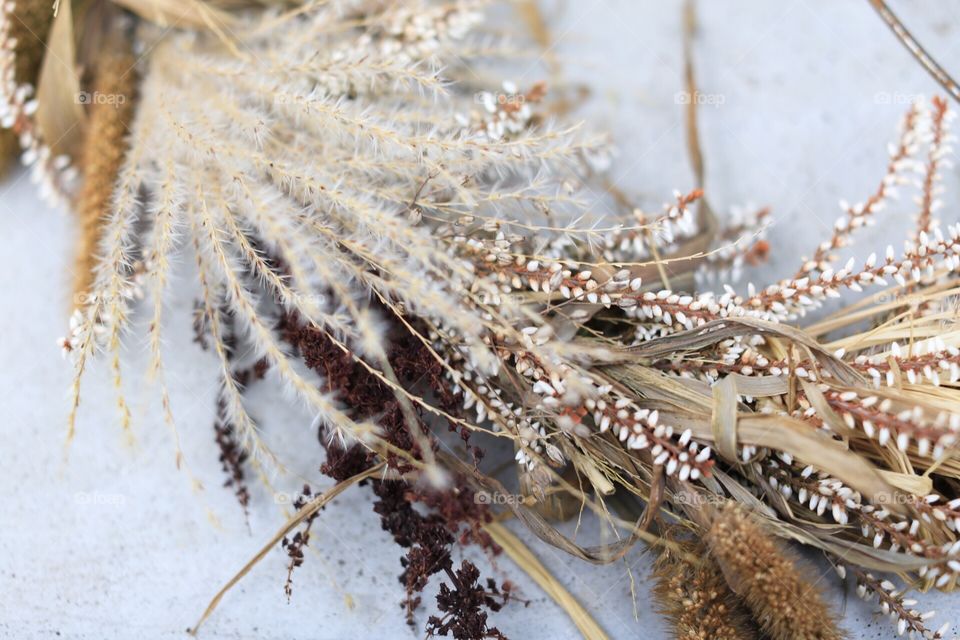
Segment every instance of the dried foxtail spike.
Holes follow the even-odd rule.
[[[726,582],[719,566],[709,555],[702,543],[692,540],[681,540],[675,535],[668,534],[664,536],[677,546],[664,545],[655,565],[654,576],[656,583],[653,594],[658,604],[658,611],[672,621],[674,628],[674,637],[678,640],[755,640],[759,635],[750,622],[748,612]],[[690,561],[689,556],[702,560],[697,563]]]
[[[74,302],[77,307],[82,303],[93,281],[102,224],[106,218],[113,194],[115,182],[126,152],[129,127],[134,111],[137,77],[131,39],[117,36],[111,38],[96,66],[91,91],[80,95],[84,103],[89,105],[89,127],[85,135],[80,160],[84,178],[75,207],[80,222],[74,269]]]
[[[832,612],[813,583],[809,581],[781,545],[773,539],[740,507],[730,504],[717,511],[705,536],[709,548],[731,588],[743,598],[755,621],[766,635],[775,640],[839,640],[845,636],[836,624]]]

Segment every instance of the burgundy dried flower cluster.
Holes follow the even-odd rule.
[[[404,605],[410,625],[421,602],[420,594],[433,574],[446,573],[456,584],[452,591],[443,586],[437,602],[441,607],[466,589],[467,573],[453,573],[452,546],[474,543],[493,552],[499,551],[481,526],[491,518],[486,506],[474,499],[474,491],[463,477],[454,476],[450,488],[442,490],[413,486],[405,480],[375,479],[370,483],[377,498],[373,506],[384,528],[405,551],[400,579],[406,590]],[[399,449],[419,458],[419,452],[396,399],[387,387],[324,334],[313,327],[306,326],[293,314],[281,319],[280,329],[284,339],[294,347],[308,366],[323,374],[325,390],[334,391],[347,402],[356,417],[375,416],[384,433],[384,439]],[[391,364],[401,379],[435,385],[440,394],[447,393],[446,403],[452,408],[456,400],[445,389],[436,361],[426,354],[423,345],[409,337],[394,344],[390,356]],[[347,446],[321,428],[319,438],[326,452],[326,460],[321,467],[322,472],[339,482],[367,470],[373,463],[374,455],[357,442]],[[450,632],[459,640],[499,637],[499,631],[487,629],[483,607],[499,610],[500,605],[489,598],[471,603],[471,608],[435,629],[443,636]],[[296,537],[288,546],[292,568],[302,563],[302,545],[307,543],[305,536],[300,544]],[[411,464],[398,456],[388,457],[388,469],[401,475],[412,469]],[[413,507],[416,501],[428,508],[429,514],[425,516]],[[470,447],[476,459],[483,455],[479,447]],[[492,593],[499,594],[494,581],[488,580]],[[462,432],[466,442],[470,434]]]

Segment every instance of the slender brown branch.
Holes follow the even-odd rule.
[[[687,135],[687,148],[696,187],[705,190],[705,165],[697,117],[698,105],[697,97],[698,91],[694,64],[693,41],[697,27],[696,6],[694,0],[686,0],[683,11],[684,85],[689,98],[686,105],[685,128]],[[700,226],[711,238],[717,231],[716,217],[705,195],[698,204],[698,213]]]
[[[891,30],[912,55],[927,71],[956,101],[960,104],[960,87],[947,72],[936,61],[914,37],[900,20],[892,11],[884,0],[869,0],[870,3]]]
[[[318,495],[302,509],[288,520],[272,538],[259,550],[257,554],[220,589],[208,605],[199,620],[189,631],[190,635],[196,635],[201,625],[206,621],[216,608],[226,593],[234,586],[288,534],[293,529],[326,504],[349,487],[375,475],[383,469],[385,463],[380,463],[365,471],[341,482],[322,494]]]

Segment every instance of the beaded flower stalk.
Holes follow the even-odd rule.
[[[568,121],[543,84],[493,83],[518,50],[488,28],[491,1],[341,1],[291,7],[203,9],[200,23],[181,30],[160,29],[149,11],[105,11],[105,26],[78,39],[98,37],[111,46],[77,81],[85,95],[98,96],[85,110],[79,151],[49,160],[41,127],[31,134],[32,91],[17,66],[24,43],[11,35],[18,9],[4,13],[5,124],[18,131],[30,157],[56,166],[48,185],[73,203],[84,229],[77,263],[76,306],[62,345],[75,369],[70,417],[72,436],[87,370],[101,359],[112,373],[123,429],[135,420],[124,397],[122,345],[144,342],[168,423],[176,421],[163,381],[165,331],[171,263],[183,257],[195,264],[197,340],[220,365],[215,437],[228,484],[247,509],[247,479],[285,468],[246,407],[245,387],[266,377],[313,412],[320,427],[320,469],[337,483],[325,492],[306,486],[293,514],[263,552],[280,545],[289,559],[285,588],[288,598],[320,508],[337,494],[364,480],[384,527],[404,551],[402,581],[407,619],[422,626],[420,593],[435,574],[442,582],[427,633],[462,638],[504,637],[488,616],[521,595],[451,554],[459,543],[507,553],[532,574],[546,571],[497,517],[506,508],[542,540],[588,562],[611,564],[641,540],[658,554],[656,599],[681,638],[841,638],[834,612],[784,541],[819,549],[844,579],[914,637],[945,638],[906,591],[955,588],[960,571],[960,410],[960,341],[955,304],[960,280],[960,226],[940,222],[943,171],[950,165],[952,111],[938,97],[908,110],[877,189],[856,204],[844,203],[832,235],[800,260],[794,276],[764,286],[735,282],[743,266],[764,260],[766,210],[718,218],[699,187],[678,193],[656,212],[611,195],[623,217],[602,217],[590,200],[612,155],[605,140]],[[884,221],[886,207],[914,215],[913,230],[900,246],[844,261],[857,230]],[[551,524],[587,509],[617,534],[618,543],[581,547]],[[596,621],[549,575],[542,580],[588,638],[606,637]],[[132,319],[149,317],[145,336],[135,336]],[[62,182],[68,167],[79,168],[79,186]],[[496,500],[508,487],[518,486],[521,500]]]

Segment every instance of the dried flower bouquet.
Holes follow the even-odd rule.
[[[822,551],[829,561],[912,637],[942,638],[906,591],[954,588],[960,572],[960,409],[960,341],[955,303],[960,284],[960,227],[940,224],[941,174],[950,164],[952,112],[940,98],[908,110],[876,192],[844,209],[831,235],[785,280],[758,287],[712,284],[765,257],[764,210],[721,225],[697,187],[650,213],[619,197],[623,220],[597,219],[586,195],[611,160],[607,143],[553,113],[544,87],[487,84],[512,49],[484,27],[488,1],[342,0],[286,8],[199,4],[183,30],[157,26],[176,21],[179,3],[95,3],[73,18],[67,1],[55,18],[27,0],[2,9],[3,124],[16,132],[45,190],[72,203],[81,221],[76,307],[63,346],[75,368],[69,433],[82,400],[81,383],[90,364],[103,358],[112,372],[123,429],[131,429],[131,413],[124,399],[121,350],[138,307],[150,318],[145,339],[168,423],[175,423],[163,380],[162,335],[171,261],[191,254],[202,295],[196,305],[196,338],[218,358],[221,382],[215,430],[229,484],[246,507],[248,477],[283,467],[245,407],[245,386],[270,374],[319,417],[324,472],[338,483],[323,494],[306,487],[291,519],[211,605],[271,548],[281,544],[290,558],[287,594],[322,505],[356,483],[370,484],[378,516],[404,552],[402,580],[409,619],[416,624],[421,591],[434,573],[444,580],[427,632],[459,638],[503,637],[487,617],[516,596],[509,583],[483,582],[471,562],[455,563],[450,550],[459,543],[506,551],[570,612],[585,637],[604,637],[602,629],[501,523],[512,514],[548,543],[595,564],[613,562],[641,539],[657,553],[658,600],[681,638],[842,638],[830,607],[782,542],[793,541]],[[879,220],[900,191],[915,192],[914,230],[901,247],[840,264],[838,258],[858,230]],[[51,87],[49,61],[20,33],[28,23],[56,51],[81,58],[92,41],[110,45],[81,75],[60,82],[93,99],[87,110],[66,106]],[[565,537],[549,523],[588,508],[620,535],[619,542],[586,548]],[[495,440],[509,441],[523,500],[507,500],[507,515],[486,498],[507,491],[481,458]],[[808,322],[807,314],[834,299],[836,312]],[[60,133],[74,117],[83,136]],[[86,24],[79,36],[63,23]]]

